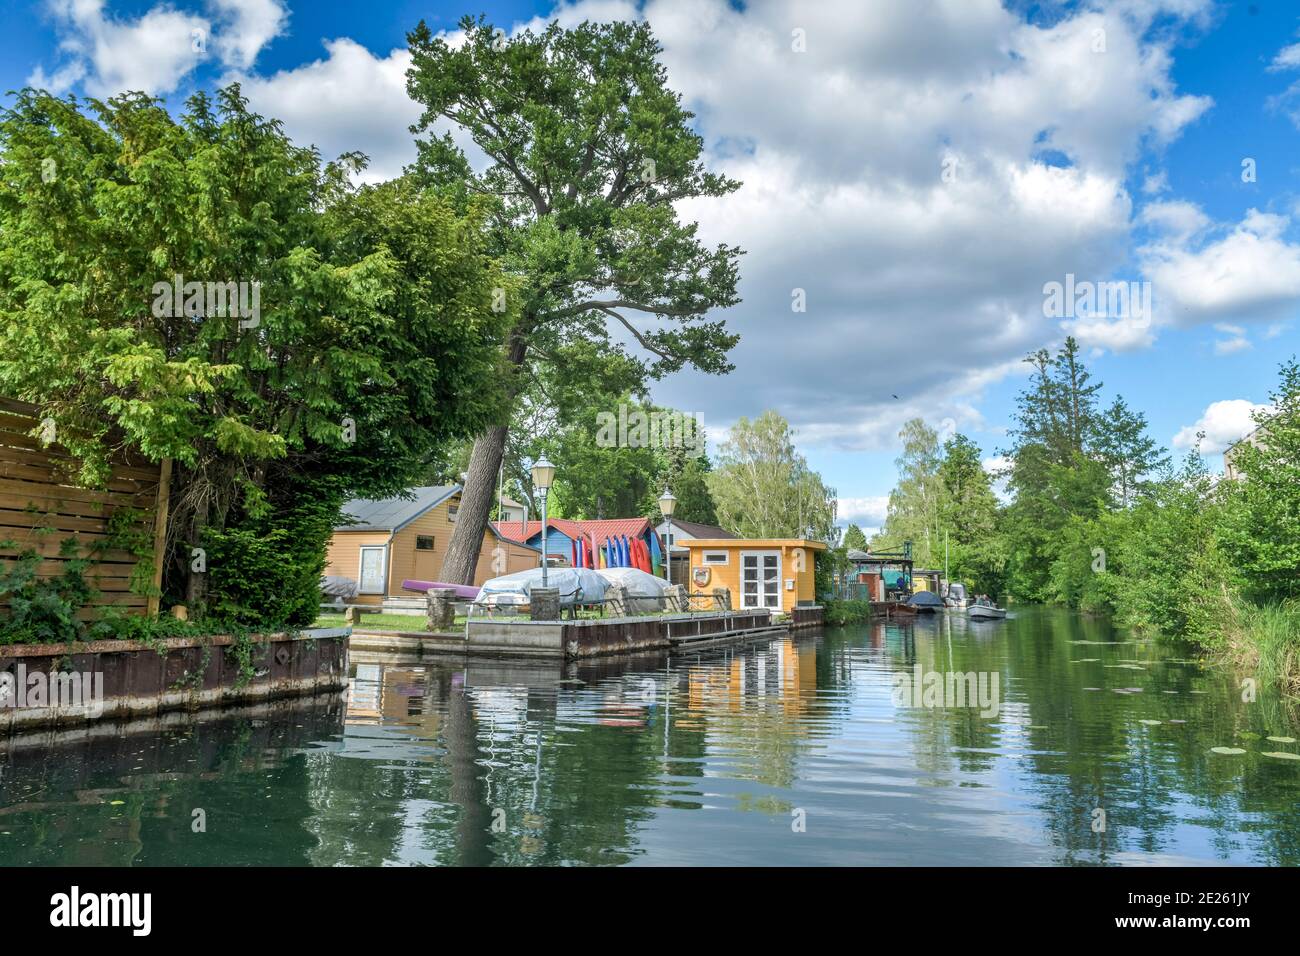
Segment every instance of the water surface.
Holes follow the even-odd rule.
[[[1245,701],[1239,675],[1201,666],[1180,649],[1140,642],[1099,620],[1032,608],[1003,623],[973,623],[951,615],[811,633],[697,657],[659,655],[578,665],[354,656],[348,701],[329,697],[250,715],[79,739],[63,734],[10,742],[0,762],[0,864],[253,865],[642,865],[785,864],[1014,865],[1297,864],[1300,860],[1300,762],[1263,755],[1300,749],[1266,737],[1300,737],[1293,714],[1266,690]],[[913,676],[920,673],[971,673],[998,680],[999,711],[987,717],[975,706],[907,706],[896,675]],[[1242,748],[1241,755],[1215,755],[1211,747]]]

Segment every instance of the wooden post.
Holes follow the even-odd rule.
[[[169,506],[170,481],[172,470],[172,459],[164,458],[161,463],[160,480],[156,501],[154,534],[153,539],[153,561],[152,592],[147,599],[147,616],[151,618],[158,615],[160,607],[160,594],[163,575]]]

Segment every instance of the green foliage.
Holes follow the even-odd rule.
[[[845,548],[851,550],[858,550],[865,551],[869,545],[867,539],[861,528],[854,523],[850,523],[845,532],[842,543]]]
[[[77,537],[67,537],[60,542],[59,555],[63,560],[61,573],[57,576],[41,578],[36,575],[42,558],[34,547],[21,548],[14,540],[0,541],[0,549],[17,551],[17,556],[0,564],[0,594],[10,605],[9,615],[0,624],[0,643],[53,643],[76,640],[85,628],[75,615],[96,594],[86,578],[86,572],[93,564],[92,560],[79,556],[80,549]]]
[[[835,537],[835,495],[795,448],[792,429],[780,414],[769,409],[752,421],[741,416],[717,451],[718,464],[705,480],[714,502],[720,526],[738,536],[752,538],[804,538],[828,542]]]
[[[869,601],[853,599],[849,600],[832,599],[821,602],[825,608],[824,615],[824,623],[831,626],[840,626],[865,622],[871,618],[871,606]]]
[[[1300,368],[1293,358],[1281,366],[1279,384],[1272,395],[1272,412],[1256,414],[1258,441],[1241,443],[1234,450],[1234,463],[1244,478],[1232,491],[1231,507],[1226,509],[1222,530],[1224,551],[1244,575],[1243,594],[1258,603],[1276,603],[1300,599]]]
[[[263,514],[247,519],[241,526],[222,530],[209,529],[204,537],[212,598],[208,615],[228,629],[257,628],[264,631],[311,625],[318,615],[320,603],[319,581],[325,565],[325,553],[342,499],[343,479],[309,481],[289,476],[272,491],[271,505]]]
[[[319,566],[319,555],[282,535],[255,542],[271,519],[261,513],[274,489],[296,480],[304,495],[335,503],[349,496],[382,497],[412,483],[450,440],[474,433],[503,413],[501,346],[514,314],[493,309],[493,290],[517,287],[489,255],[484,203],[455,204],[405,179],[356,190],[347,175],[365,163],[357,154],[324,166],[314,150],[293,146],[278,123],[253,114],[235,84],[210,98],[197,93],[175,119],[160,101],[137,93],[83,103],[24,89],[0,120],[0,392],[39,403],[81,466],[83,483],[103,482],[110,452],[121,443],[176,462],[171,496],[176,548],[166,566],[166,599],[186,602],[195,620],[206,614],[208,582],[190,571],[188,549],[204,542],[268,568],[275,553],[301,562],[287,585],[302,604],[299,582]],[[177,275],[186,283],[256,283],[260,314],[243,318],[222,307],[168,308],[162,297]],[[228,566],[215,571],[214,606],[240,620],[250,611],[257,589]]]
[[[586,392],[585,408],[627,393],[644,399],[648,382],[689,366],[714,375],[731,371],[728,354],[738,340],[713,311],[735,304],[740,249],[722,244],[710,249],[700,241],[696,224],[678,221],[679,200],[726,195],[740,184],[704,169],[702,142],[677,94],[669,88],[659,46],[647,23],[582,23],[568,30],[553,22],[538,33],[525,28],[507,37],[485,21],[467,17],[460,22],[464,40],[453,46],[422,23],[408,36],[412,65],[408,73],[408,94],[425,109],[416,127],[418,156],[411,175],[462,209],[481,199],[487,204],[491,251],[518,280],[508,296],[513,321],[504,353],[506,389],[519,406],[543,404],[562,404],[564,391]],[[485,432],[475,446],[465,496],[480,514],[463,507],[443,568],[449,579],[471,575],[491,497],[487,488],[504,460],[521,480],[519,460],[502,447],[506,436],[500,428]],[[432,132],[446,121],[459,126],[487,157],[487,168],[477,174],[451,136]],[[566,504],[575,513],[612,513],[616,503],[596,502],[590,491],[571,486]],[[580,425],[583,418],[560,415],[564,425]]]

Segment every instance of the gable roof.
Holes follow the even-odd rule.
[[[597,547],[607,538],[625,535],[629,537],[638,536],[653,528],[648,520],[643,518],[635,518],[579,520],[558,518],[548,520],[548,527],[560,532],[572,540],[581,537],[593,538]],[[493,522],[493,528],[501,537],[520,542],[526,542],[541,533],[542,521],[514,522]]]
[[[342,509],[345,516],[354,519],[354,523],[335,525],[335,531],[386,531],[395,532],[461,490],[459,485],[423,486],[408,489],[414,498],[396,497],[378,500],[368,499],[353,499],[346,502]]]
[[[673,519],[672,524],[673,528],[682,530],[694,538],[709,538],[713,539],[726,538],[735,538],[735,535],[717,526]],[[660,525],[667,524],[667,518]]]

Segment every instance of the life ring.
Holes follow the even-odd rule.
[[[711,569],[704,567],[698,567],[693,569],[692,574],[692,580],[697,587],[705,587],[709,582],[711,575]]]

